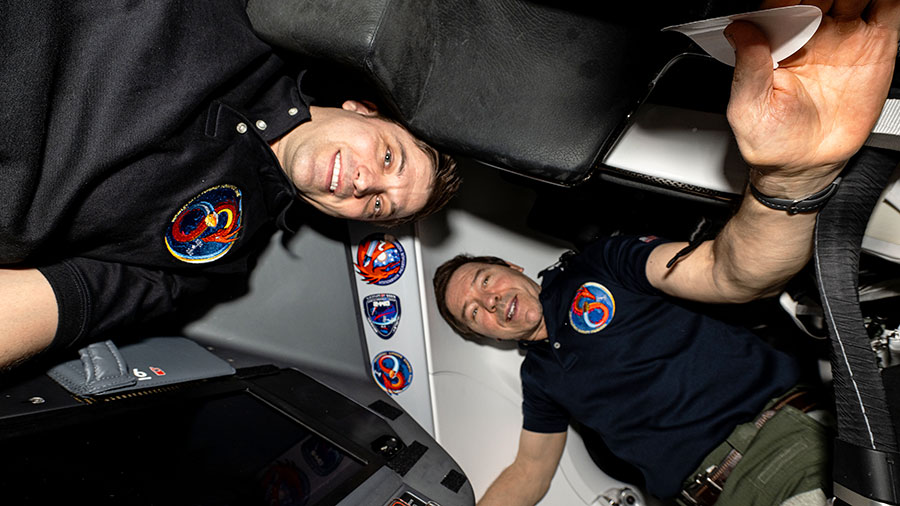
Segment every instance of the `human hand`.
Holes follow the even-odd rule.
[[[743,157],[751,167],[751,180],[766,195],[785,198],[798,198],[820,190],[832,181],[844,164],[865,142],[879,116],[889,89],[897,54],[900,25],[900,0],[765,0],[762,9],[801,4],[815,5],[825,13],[819,29],[804,47],[774,70],[768,44],[763,33],[750,23],[736,21],[724,31],[736,49],[736,62],[728,113],[728,117]]]

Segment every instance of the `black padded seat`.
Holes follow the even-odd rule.
[[[304,56],[335,62],[365,76],[395,115],[416,135],[449,152],[542,181],[569,186],[585,181],[615,140],[626,120],[646,95],[654,78],[670,59],[691,46],[688,39],[678,34],[658,32],[661,26],[718,14],[709,2],[644,2],[615,7],[604,5],[577,7],[576,1],[562,8],[524,0],[249,0],[247,10],[254,28],[268,42]],[[738,2],[731,2],[727,8],[738,9]]]

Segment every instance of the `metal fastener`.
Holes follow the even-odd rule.
[[[267,125],[265,121],[261,120],[257,120],[255,124],[258,129],[261,130],[265,130],[267,127]]]
[[[238,133],[243,134],[247,132],[248,128],[246,124],[242,122],[237,124],[236,129]]]

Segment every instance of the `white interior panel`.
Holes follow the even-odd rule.
[[[724,193],[741,194],[746,180],[747,167],[741,156],[727,121],[724,115],[645,103],[638,110],[631,124],[604,162],[608,166]]]

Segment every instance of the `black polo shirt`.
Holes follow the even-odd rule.
[[[158,2],[69,2],[11,7],[0,23],[4,40],[13,44],[3,61],[3,85],[18,82],[16,87],[0,87],[0,107],[24,128],[0,137],[3,184],[0,188],[0,264],[37,267],[52,284],[61,311],[54,348],[103,335],[115,328],[167,315],[212,287],[216,280],[245,273],[252,246],[296,198],[296,192],[268,145],[309,118],[309,100],[298,90],[297,75],[252,32],[242,0],[208,2],[170,0]]]
[[[544,276],[540,298],[550,339],[526,345],[528,352],[522,366],[524,429],[545,434],[566,431],[569,420],[574,419],[598,432],[613,453],[642,470],[649,492],[662,498],[677,494],[684,479],[739,424],[751,420],[770,399],[787,391],[798,379],[798,368],[791,358],[771,348],[749,332],[694,312],[654,289],[646,278],[645,266],[651,250],[660,243],[656,238],[614,238],[599,241]]]

